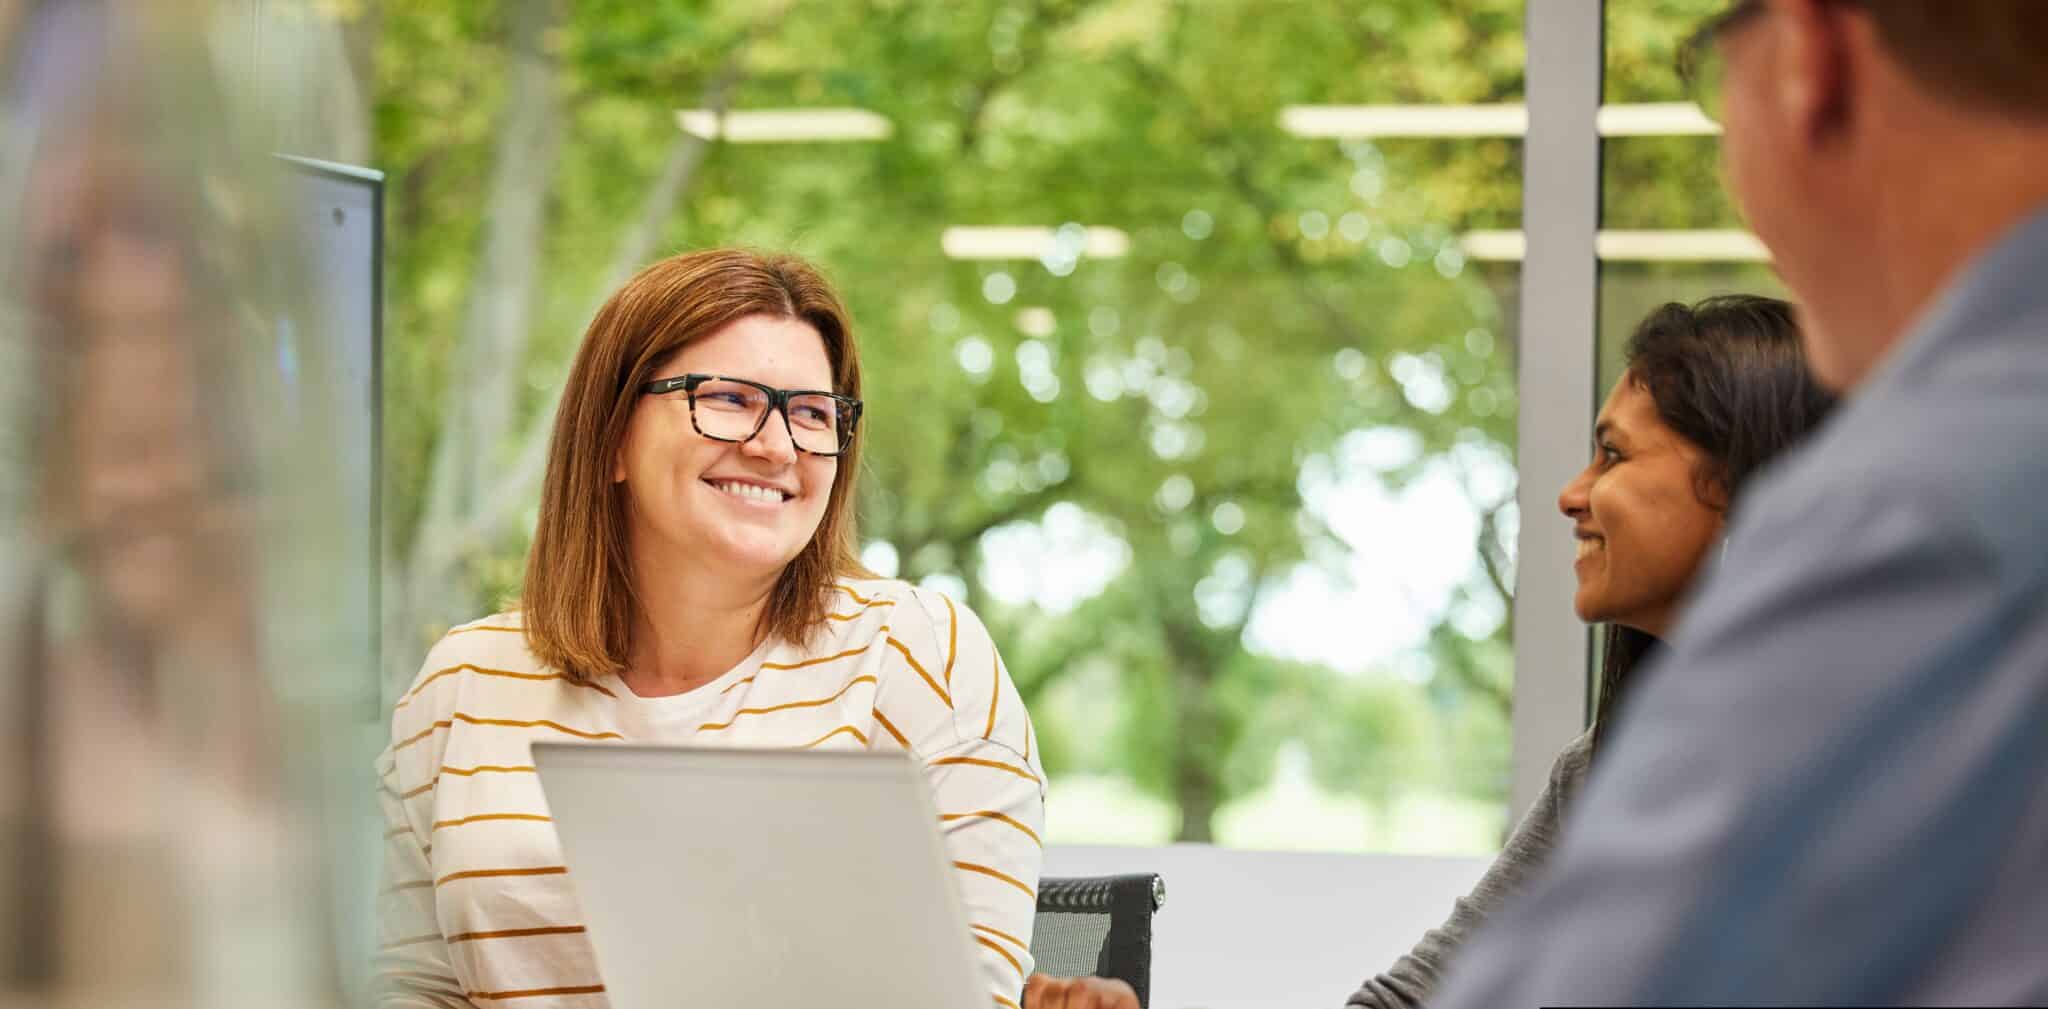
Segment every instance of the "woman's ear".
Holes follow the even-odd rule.
[[[1730,504],[1731,497],[1724,482],[1704,462],[1695,468],[1694,483],[1694,493],[1700,503],[1716,513],[1723,521]]]

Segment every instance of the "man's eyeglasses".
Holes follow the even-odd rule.
[[[1764,10],[1763,0],[1739,0],[1729,8],[1705,22],[1682,43],[1677,54],[1677,71],[1688,95],[1710,119],[1721,121],[1723,103],[1724,61],[1721,45],[1728,33]]]
[[[841,455],[850,443],[862,411],[862,401],[826,391],[778,389],[748,380],[701,373],[649,381],[639,389],[645,395],[668,395],[680,390],[687,396],[693,428],[705,437],[725,442],[746,443],[761,432],[771,412],[781,412],[793,445],[805,453],[825,457]]]

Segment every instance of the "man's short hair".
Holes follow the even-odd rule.
[[[1926,88],[1949,99],[2026,120],[2048,123],[2048,0],[1859,0],[1858,5],[1869,12],[1888,51]]]

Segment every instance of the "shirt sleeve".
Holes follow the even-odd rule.
[[[450,961],[447,944],[440,931],[436,906],[433,869],[425,839],[430,835],[433,770],[408,776],[401,768],[438,769],[446,734],[433,731],[436,716],[421,705],[402,701],[393,716],[393,739],[376,761],[378,800],[385,827],[377,906],[377,945],[373,960],[374,988],[378,1009],[470,1009],[471,1005]],[[430,654],[426,668],[437,669],[436,659]]]
[[[960,894],[994,1005],[1014,1008],[1034,964],[1030,948],[1042,854],[1045,778],[1036,753],[1028,714],[984,626],[967,608],[941,595],[912,589],[894,621],[888,663],[899,666],[878,694],[877,713],[923,764]]]
[[[1838,493],[1823,510],[1794,499],[1735,531],[1729,557],[1690,611],[1664,660],[1645,669],[1548,875],[1480,932],[1449,979],[1439,1009],[1551,1004],[1895,1003],[1953,942],[2029,834],[2025,818],[2043,770],[2047,678],[2009,652],[2035,614],[2040,587],[2014,593],[1968,523],[1930,494]]]
[[[1549,781],[1505,843],[1501,851],[1468,895],[1455,901],[1452,912],[1442,925],[1427,932],[1410,952],[1395,962],[1387,971],[1366,980],[1345,1004],[1353,1009],[1419,1009],[1441,982],[1445,968],[1474,931],[1522,889],[1547,859],[1557,839],[1563,808],[1570,800],[1585,772],[1591,732],[1571,742],[1554,763]]]

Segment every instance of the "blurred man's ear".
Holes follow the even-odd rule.
[[[1817,147],[1831,143],[1850,119],[1853,87],[1859,64],[1874,55],[1875,33],[1849,5],[1829,0],[1776,0],[1766,33],[1770,34],[1768,59],[1776,61],[1774,78],[1781,83],[1776,98],[1778,110],[1793,127],[1792,134]]]

